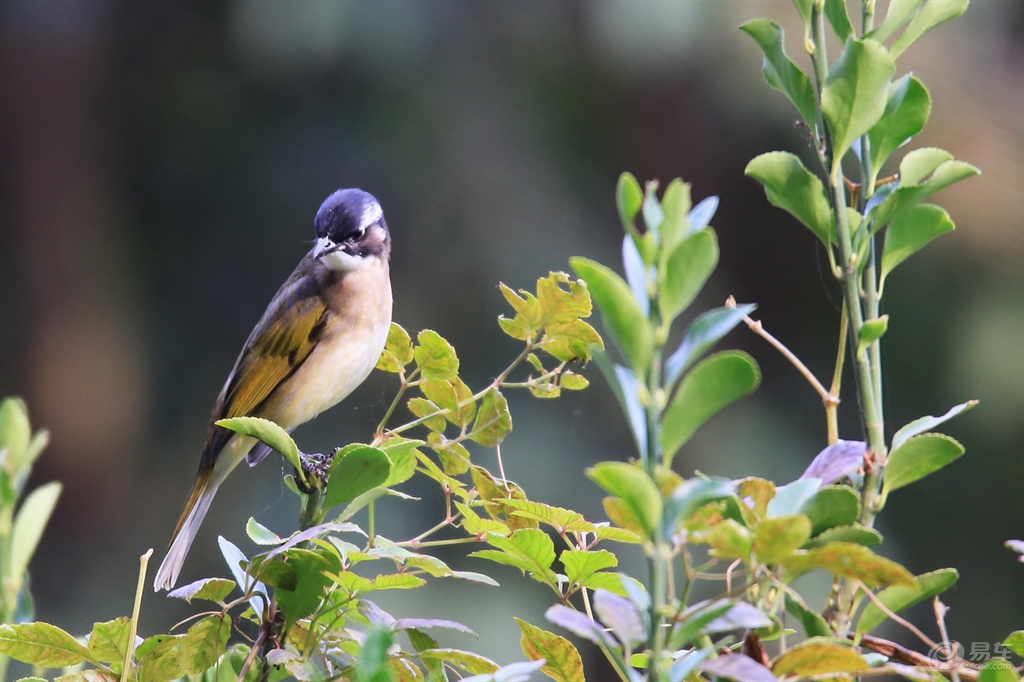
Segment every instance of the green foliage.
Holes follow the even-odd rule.
[[[954,585],[960,575],[955,569],[939,569],[916,577],[916,585],[910,586],[899,585],[886,588],[875,595],[877,600],[892,613],[897,613],[924,600],[944,592]],[[874,601],[870,601],[861,614],[857,624],[857,633],[862,634],[870,632],[889,617]]]

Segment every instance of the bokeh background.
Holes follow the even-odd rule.
[[[313,215],[324,197],[338,187],[361,186],[381,199],[394,237],[395,319],[409,329],[433,328],[455,343],[467,382],[481,386],[518,351],[494,321],[506,308],[496,284],[526,287],[576,253],[616,263],[621,236],[612,195],[617,174],[692,181],[695,198],[718,194],[722,262],[693,311],[719,305],[729,294],[760,305],[758,316],[823,378],[832,372],[839,300],[817,241],[791,218],[772,207],[742,169],[753,155],[776,148],[808,152],[790,104],[761,81],[759,51],[737,28],[745,20],[766,15],[788,28],[790,54],[803,56],[792,4],[780,1],[580,2],[435,2],[6,0],[0,8],[0,394],[26,397],[34,423],[53,432],[32,480],[63,480],[65,490],[31,570],[38,616],[75,632],[130,611],[139,554],[154,546],[160,558],[197,466],[210,408],[241,345],[278,286],[309,247]],[[946,598],[954,639],[996,643],[1024,621],[1024,569],[1001,544],[1024,533],[1024,11],[1019,0],[976,0],[963,18],[936,29],[899,60],[900,73],[912,70],[930,87],[935,101],[931,123],[915,144],[942,146],[985,172],[938,195],[959,226],[899,269],[887,286],[886,397],[889,430],[973,397],[982,405],[943,428],[966,444],[968,455],[945,470],[893,496],[879,523],[886,553],[917,572],[958,566],[961,582]],[[675,461],[679,471],[793,480],[825,443],[821,403],[794,370],[756,337],[737,329],[724,343],[752,352],[765,372],[759,392],[707,426]],[[603,519],[599,491],[581,475],[590,463],[629,456],[632,442],[605,384],[592,369],[593,388],[552,402],[511,395],[515,429],[502,451],[508,474],[537,499]],[[539,623],[550,598],[530,579],[495,568],[502,589],[435,581],[429,588],[380,600],[397,616],[458,617],[482,634],[479,642],[458,634],[441,639],[510,662],[521,657],[513,614]],[[243,526],[249,515],[284,533],[295,525],[295,506],[281,484],[282,465],[272,458],[256,469],[241,468],[223,488],[193,548],[182,579],[227,574],[214,540],[221,533],[250,552]],[[342,405],[296,432],[301,448],[313,452],[369,437],[395,386],[379,372]],[[409,537],[441,518],[440,498],[430,486],[411,485],[423,501],[382,504],[384,535]],[[143,604],[141,634],[163,631],[194,609],[150,593]],[[841,436],[860,439],[854,393],[846,391]],[[464,569],[493,568],[452,551],[442,556]],[[926,607],[914,618],[937,637]],[[626,550],[623,565],[639,569],[639,557]]]

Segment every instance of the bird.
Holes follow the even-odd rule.
[[[215,424],[220,419],[245,416],[265,418],[290,431],[343,400],[366,379],[382,354],[390,328],[393,303],[389,271],[391,239],[381,206],[374,196],[358,188],[336,190],[323,202],[314,219],[316,242],[277,292],[247,340],[216,401],[195,482],[178,521],[167,552],[155,576],[154,590],[171,589],[177,580],[188,551],[220,485],[243,458],[253,467],[271,451],[270,447],[249,436],[237,434]]]

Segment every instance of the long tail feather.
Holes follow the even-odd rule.
[[[186,556],[215,495],[220,482],[213,479],[213,468],[199,474],[174,531],[169,549],[156,574],[154,585],[156,591],[172,588],[176,582]]]

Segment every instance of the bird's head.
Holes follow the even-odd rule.
[[[375,259],[387,260],[390,253],[390,237],[380,204],[372,195],[359,189],[340,189],[330,195],[321,206],[314,221],[318,238],[312,256],[332,271],[353,271]]]

